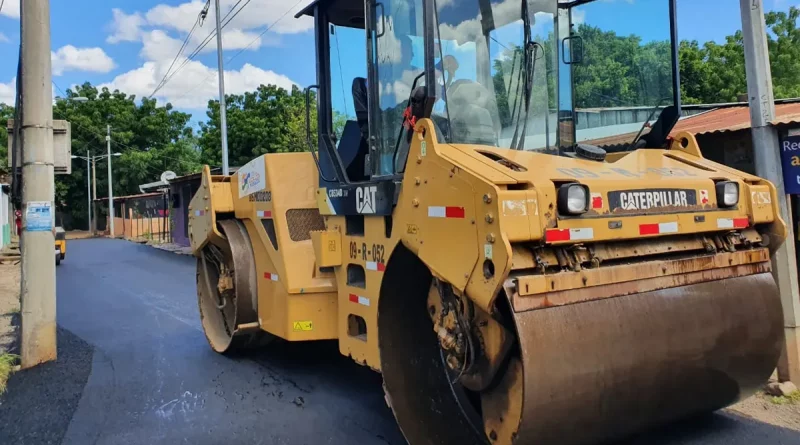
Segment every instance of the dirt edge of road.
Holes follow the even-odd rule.
[[[20,282],[20,265],[13,262],[2,262],[0,266],[0,394],[5,392],[8,379],[17,362],[19,325],[20,317],[20,302],[19,298]]]

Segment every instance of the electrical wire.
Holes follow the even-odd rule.
[[[170,75],[166,79],[161,85],[154,90],[149,97],[151,97],[157,93],[162,88],[179,72],[203,50],[216,36],[217,32],[215,27],[192,52],[188,57],[184,59],[180,66]],[[244,0],[241,0],[234,5],[234,7],[222,18],[221,22],[220,29],[224,29],[252,0],[248,0],[234,13],[234,8]],[[234,14],[229,20],[229,17],[232,13]]]
[[[349,120],[349,113],[347,105],[347,96],[345,92],[344,77],[341,63],[341,59],[342,59],[340,50],[338,37],[338,33],[334,33],[336,45],[337,55],[337,59],[338,63],[340,80],[342,92],[342,96],[344,103],[345,110],[345,114]]]
[[[224,64],[227,64],[240,55],[254,44],[279,22],[286,17],[286,15],[298,5],[305,0],[299,0],[283,13],[276,21],[271,24],[249,43],[228,59]],[[212,72],[200,82],[182,94],[173,99],[174,102],[188,95],[198,87],[203,84],[213,76],[218,73]]]
[[[198,15],[196,20],[181,46],[170,65],[164,76],[154,90],[147,98],[151,98],[164,84],[173,67],[182,54],[188,43],[194,31],[200,22],[203,15],[202,11]],[[208,6],[209,2],[205,5]]]

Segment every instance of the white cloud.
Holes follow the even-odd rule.
[[[155,96],[161,100],[170,102],[177,107],[189,109],[205,109],[209,99],[217,97],[218,91],[217,72],[216,68],[206,66],[196,61],[191,61],[168,82]],[[99,87],[107,87],[111,90],[117,89],[141,97],[149,96],[164,76],[170,61],[158,62],[148,61],[141,67],[118,76],[110,82]],[[226,94],[239,94],[255,90],[260,84],[272,84],[289,89],[296,83],[286,76],[246,64],[239,70],[226,70],[225,75]]]
[[[182,42],[170,37],[167,33],[162,30],[154,30],[149,32],[143,33],[143,46],[140,54],[145,60],[152,61],[161,61],[170,60],[174,58],[181,46]]]
[[[3,5],[2,10],[0,10],[0,15],[6,16],[12,18],[19,19],[20,15],[20,6],[21,2],[16,0],[6,0]]]
[[[10,40],[4,33],[0,32],[0,43],[6,43],[10,42]]]
[[[138,13],[128,14],[117,8],[112,9],[113,21],[108,27],[113,33],[105,40],[109,43],[130,42],[139,40],[141,36],[141,27],[146,24],[145,19]]]
[[[71,45],[66,45],[55,52],[51,52],[52,67],[52,71],[54,75],[58,76],[67,71],[83,71],[90,72],[107,73],[115,68],[115,62],[100,48],[77,48]]]
[[[125,41],[146,41],[149,32],[160,31],[171,38],[183,41],[194,27],[186,54],[199,47],[214,30],[215,22],[215,12],[213,4],[201,26],[195,26],[205,1],[193,0],[176,5],[159,4],[146,11],[128,14],[118,9],[113,10],[114,20],[109,26],[112,33],[107,39],[110,44]],[[251,0],[237,5],[237,11],[245,5],[241,12],[234,16],[233,8],[238,0],[222,0],[221,7],[223,17],[230,15],[223,23],[230,20],[223,32],[223,42],[225,50],[234,50],[248,47],[256,50],[263,45],[278,43],[274,35],[304,32],[314,27],[311,18],[307,17],[296,19],[292,16],[304,6],[300,3],[287,13],[285,1],[277,0]],[[216,38],[211,38],[202,51],[211,52],[216,50]],[[260,32],[268,26],[272,26],[269,34],[259,37]],[[152,51],[146,51],[142,54],[156,54]]]
[[[4,103],[10,106],[14,106],[15,102],[16,90],[16,76],[10,82],[6,83],[0,82],[0,103]]]
[[[147,10],[128,12],[114,10],[114,20],[109,26],[111,34],[106,41],[110,43],[129,41],[141,42],[140,56],[144,63],[137,68],[117,76],[109,82],[99,86],[123,91],[141,97],[149,96],[164,77],[187,36],[194,26],[206,0],[184,0],[181,4],[173,5],[162,3]],[[238,4],[237,9],[246,4],[245,8],[230,21],[223,31],[223,41],[225,50],[256,49],[264,45],[279,44],[281,34],[301,33],[314,27],[311,18],[294,19],[293,14],[303,6],[299,4],[283,16],[290,3],[280,0],[251,0]],[[199,47],[214,29],[215,21],[213,2],[202,25],[196,26],[187,45],[172,68],[170,81],[159,90],[155,97],[162,101],[169,101],[176,107],[195,110],[206,108],[208,99],[217,98],[218,88],[216,64],[208,66],[197,60],[187,61],[186,57]],[[226,93],[237,94],[253,90],[262,84],[272,84],[289,89],[296,83],[286,76],[245,63],[240,70],[225,70]],[[237,0],[220,0],[223,16],[230,13]],[[216,37],[209,40],[202,52],[216,52]],[[262,36],[261,31],[274,24],[269,32]],[[175,74],[177,68],[185,64],[183,68]]]

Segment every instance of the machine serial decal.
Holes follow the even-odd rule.
[[[359,255],[363,261],[367,261],[367,270],[375,270],[382,271],[385,260],[385,247],[381,244],[372,244],[371,248],[368,248],[367,244],[363,242],[360,246],[355,242],[351,241],[349,247],[350,259],[358,259]]]
[[[650,189],[643,190],[613,191],[609,192],[609,205],[612,210],[618,209],[632,211],[674,207],[677,208],[695,206],[697,205],[697,198],[695,190],[683,189]]]
[[[249,195],[249,202],[272,202],[272,191],[260,191]]]

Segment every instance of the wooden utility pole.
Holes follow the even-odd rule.
[[[793,230],[783,179],[778,132],[771,124],[775,115],[775,109],[763,6],[762,0],[740,0],[748,89],[748,97],[751,119],[753,146],[756,174],[772,182],[778,190],[779,206],[782,219],[787,222],[788,233],[786,242],[776,250],[772,258],[773,274],[779,287],[784,315],[785,344],[778,369],[780,381],[790,380],[800,386],[800,333],[797,324],[800,319],[800,301],[798,289],[798,279]]]
[[[22,201],[23,223],[21,246],[22,263],[21,288],[21,367],[27,368],[56,359],[56,310],[54,216],[54,168],[51,69],[50,17],[49,0],[26,0],[21,3],[21,18],[22,26],[21,39],[22,121],[21,130],[24,143],[22,171],[23,177]]]

